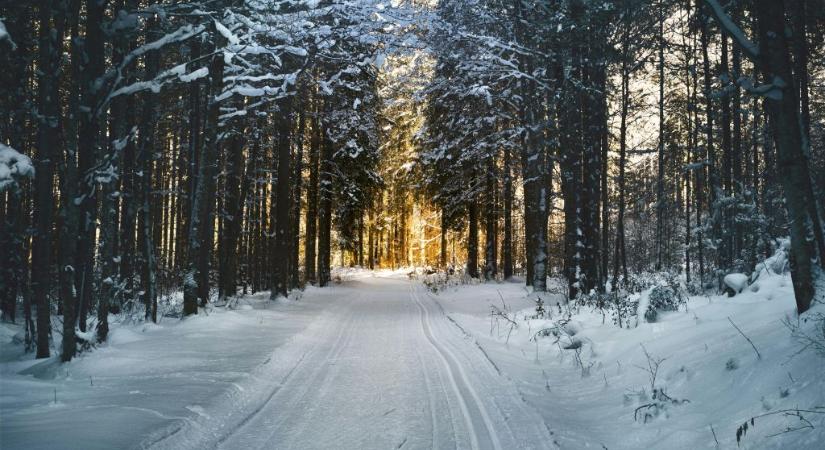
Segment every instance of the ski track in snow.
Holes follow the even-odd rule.
[[[421,313],[421,320],[423,331],[431,347],[439,355],[454,392],[459,401],[463,417],[468,430],[472,449],[480,448],[478,436],[473,420],[478,414],[482,417],[484,427],[490,439],[489,443],[497,450],[501,449],[500,441],[487,412],[475,391],[468,382],[465,373],[453,354],[447,349],[441,347],[432,335],[429,313],[417,295],[414,286],[411,290],[411,297],[419,308]],[[475,406],[474,413],[470,413],[467,401],[462,391],[467,391],[472,398],[473,404]],[[460,374],[463,389],[459,388],[453,368]]]
[[[256,370],[246,385],[205,408],[194,421],[179,422],[164,433],[146,440],[140,447],[155,449],[326,449],[449,448],[483,450],[556,448],[540,415],[525,403],[513,383],[494,368],[477,343],[452,325],[435,297],[422,293],[421,285],[398,278],[374,277],[345,283],[351,287],[295,339],[275,350],[271,358]]]

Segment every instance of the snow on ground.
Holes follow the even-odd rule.
[[[532,339],[538,330],[552,326],[555,321],[525,318],[534,314],[534,307],[527,299],[525,288],[521,284],[502,283],[452,288],[434,295],[450,316],[488,354],[506,377],[516,381],[521,393],[553,429],[561,448],[656,449],[737,449],[736,431],[752,417],[783,409],[825,407],[825,357],[809,350],[794,356],[802,346],[782,322],[784,318],[795,322],[795,308],[789,276],[763,274],[758,282],[737,296],[695,296],[678,312],[660,313],[656,323],[643,322],[634,329],[620,329],[598,311],[581,309],[564,328],[558,343],[553,335]],[[756,419],[742,438],[739,449],[825,449],[825,414],[802,414],[814,429],[794,416],[776,414]],[[654,384],[671,398],[657,416],[651,408],[642,407],[634,421],[635,409],[653,402],[645,350],[654,358],[663,358]],[[732,325],[728,317],[752,340],[762,357],[758,357],[749,343]],[[494,307],[505,312],[516,324],[499,315],[491,315]],[[562,317],[557,306],[552,308],[555,320]],[[806,429],[782,433],[802,426]],[[646,424],[645,413],[651,413]]]
[[[299,335],[328,305],[339,291],[335,289],[327,291],[310,288],[299,302],[269,302],[267,292],[244,298],[233,311],[215,307],[208,315],[203,314],[184,320],[165,318],[158,324],[114,324],[109,342],[67,364],[59,364],[56,357],[45,360],[34,360],[32,354],[23,355],[19,345],[10,343],[10,335],[20,331],[7,324],[2,324],[3,335],[0,368],[0,449],[116,449],[130,448],[152,433],[196,418],[218,398],[235,396],[246,384],[255,383],[255,370],[271,357],[273,350]]]
[[[203,416],[153,441],[151,447],[157,449],[263,449],[278,448],[301,449],[343,449],[438,448],[479,449],[556,448],[548,428],[537,413],[522,400],[513,384],[502,379],[480,350],[466,340],[464,335],[447,319],[434,300],[426,296],[421,285],[409,280],[407,270],[375,274],[354,270],[337,274],[348,294],[342,295],[298,339],[276,352],[281,362],[261,370],[269,375],[270,382],[251,387],[258,396],[245,402],[217,402],[205,410]]]
[[[825,358],[809,350],[794,356],[801,346],[780,321],[795,318],[789,277],[768,274],[736,296],[696,296],[678,311],[659,313],[656,324],[643,321],[633,329],[620,329],[598,311],[581,309],[553,334],[533,339],[543,328],[553,328],[564,315],[550,299],[551,319],[532,319],[534,304],[521,282],[450,285],[436,293],[410,277],[410,269],[374,273],[358,269],[336,270],[332,288],[307,290],[299,300],[268,301],[268,292],[243,298],[233,310],[216,307],[210,313],[183,320],[165,318],[159,325],[115,323],[110,342],[62,366],[54,359],[35,361],[9,340],[19,329],[0,326],[0,445],[3,449],[144,448],[162,449],[249,448],[356,449],[414,448],[531,449],[722,449],[737,448],[736,429],[748,420],[749,428],[739,444],[744,449],[825,449],[825,415],[804,413],[810,427],[782,433],[806,425],[800,418],[779,414],[748,419],[782,409],[825,407]],[[663,358],[652,389],[645,350],[654,361]],[[752,340],[761,358],[733,324]]]

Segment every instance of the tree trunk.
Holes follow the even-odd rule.
[[[291,161],[291,110],[290,99],[284,99],[279,102],[279,108],[276,129],[278,136],[277,148],[278,160],[275,209],[273,213],[275,224],[273,274],[273,288],[271,294],[272,301],[280,296],[286,297],[288,293],[290,270],[289,272],[290,252],[289,248],[292,232],[292,226],[290,222],[290,212],[292,207],[291,188],[291,178],[292,174]]]
[[[318,201],[319,166],[321,137],[320,121],[317,116],[318,110],[316,106],[312,120],[312,127],[310,139],[309,160],[309,173],[307,191],[307,202],[305,240],[305,278],[307,283],[312,283],[316,282],[316,242],[318,227]]]
[[[732,174],[732,160],[731,97],[728,88],[730,77],[728,39],[723,34],[722,39],[720,67],[723,80],[723,89],[720,99],[722,106],[721,111],[720,122],[722,129],[722,185],[725,196],[729,197],[733,195]],[[728,207],[724,207],[720,204],[717,213],[721,215],[718,220],[721,226],[720,233],[717,237],[721,240],[718,255],[718,268],[725,272],[730,271],[732,264],[732,249],[731,240],[733,228],[733,221],[731,215],[732,210]]]
[[[656,199],[656,234],[655,239],[656,257],[655,268],[657,271],[662,270],[663,264],[664,219],[665,209],[664,186],[664,158],[665,136],[664,131],[665,127],[664,106],[664,67],[665,63],[664,56],[665,39],[664,34],[664,28],[665,12],[662,1],[660,0],[659,5],[658,66],[658,83],[659,87],[658,110],[659,127],[658,134],[657,169],[658,167]]]
[[[333,156],[332,143],[323,135],[320,145],[321,148],[319,185],[320,195],[318,214],[318,254],[317,258],[318,278],[318,285],[323,288],[329,284],[331,277],[331,235],[333,188],[332,184]]]
[[[223,86],[224,57],[222,49],[224,40],[216,30],[212,33],[216,41],[216,52],[211,59],[209,71],[211,79],[209,97],[207,107],[207,120],[205,138],[199,158],[197,178],[195,182],[194,196],[191,207],[189,237],[188,262],[183,282],[184,292],[184,315],[197,314],[198,298],[203,306],[208,300],[209,287],[208,283],[209,265],[213,240],[213,224],[212,211],[214,203],[215,175],[218,140],[218,121],[220,106],[217,97],[222,92]]]
[[[505,280],[510,279],[513,275],[513,235],[512,213],[513,205],[513,191],[511,154],[509,145],[505,145],[504,150],[503,210],[504,218],[504,232],[502,248],[503,270],[503,276]]]
[[[731,163],[732,189],[731,194],[738,199],[729,213],[729,223],[731,227],[728,232],[731,233],[730,244],[730,256],[733,270],[749,272],[753,270],[753,267],[746,267],[741,265],[741,253],[743,245],[743,226],[735,217],[739,214],[735,205],[745,199],[741,198],[744,188],[744,181],[742,171],[742,102],[740,90],[736,87],[731,94],[732,106],[732,134]],[[741,61],[741,50],[734,44],[732,51],[732,67],[731,80],[737,80],[742,76]],[[741,15],[739,4],[733,3],[734,17],[738,19]]]
[[[581,90],[581,128],[583,132],[583,144],[581,176],[582,184],[581,219],[583,235],[583,257],[581,261],[581,288],[586,293],[596,290],[600,292],[603,288],[600,282],[600,254],[601,250],[600,231],[600,215],[602,155],[602,142],[603,130],[607,122],[607,114],[604,109],[606,86],[605,40],[592,22],[590,25],[595,30],[588,34],[588,46],[581,62],[583,80],[589,88]]]
[[[6,87],[8,95],[3,99],[8,102],[6,111],[0,112],[0,134],[7,138],[11,147],[26,155],[31,155],[31,108],[32,104],[30,83],[32,79],[29,61],[33,58],[34,36],[34,28],[36,24],[36,9],[25,5],[16,9],[11,8],[4,12],[4,23],[10,36],[14,38],[16,49],[7,39],[0,45],[7,46],[0,54],[0,67],[7,67],[0,75],[0,83]],[[14,323],[16,318],[18,298],[30,299],[25,293],[25,275],[28,271],[28,236],[30,232],[27,223],[30,218],[31,205],[30,200],[31,185],[26,181],[6,191],[6,195],[0,194],[0,216],[0,251],[5,257],[0,260],[0,298],[2,298],[2,318]],[[28,332],[26,346],[30,344]]]
[[[520,114],[525,130],[522,135],[522,162],[525,220],[525,245],[527,256],[528,285],[532,285],[535,292],[546,292],[547,262],[547,228],[548,208],[546,200],[547,196],[547,168],[545,158],[544,138],[540,123],[540,106],[534,97],[539,88],[533,80],[523,79],[520,84],[523,99]],[[514,1],[515,34],[517,41],[523,44],[528,40],[522,23],[527,18],[521,1]],[[533,63],[532,58],[519,54],[519,69],[525,73],[533,73]]]
[[[467,250],[467,260],[466,267],[468,276],[472,278],[479,278],[478,267],[478,207],[476,199],[472,199],[469,203],[468,208],[468,227]]]
[[[583,82],[583,73],[581,48],[575,47],[571,50],[573,69],[569,77],[578,82],[566,81],[562,90],[562,104],[559,114],[560,142],[561,152],[560,156],[561,188],[564,204],[564,274],[567,281],[569,299],[575,299],[583,286],[584,270],[582,262],[586,249],[586,240],[584,219],[588,212],[589,189],[582,184],[582,158],[585,151],[583,140],[586,130],[582,127],[581,114],[585,104],[582,92],[577,84]]]
[[[78,184],[79,180],[77,163],[78,143],[78,126],[80,111],[80,91],[88,89],[88,84],[81,88],[81,61],[86,60],[85,49],[79,43],[79,31],[80,1],[75,1],[71,6],[71,11],[60,11],[69,13],[69,22],[71,38],[71,91],[68,97],[68,119],[64,129],[66,148],[65,155],[59,171],[61,201],[59,210],[58,253],[58,262],[60,295],[63,311],[63,336],[61,361],[66,362],[71,360],[76,352],[75,330],[77,315],[77,296],[75,266],[75,259],[78,248],[77,238],[81,220],[80,209],[74,199],[78,197],[79,192],[84,192]],[[85,93],[84,101],[88,101],[88,93]]]
[[[825,243],[822,239],[822,228],[819,223],[809,170],[809,153],[800,115],[798,92],[793,75],[788,41],[785,34],[784,9],[783,3],[769,0],[758,0],[755,5],[760,49],[758,64],[764,80],[769,80],[774,83],[774,89],[779,91],[778,95],[768,95],[766,100],[768,112],[774,124],[777,156],[777,169],[781,176],[790,225],[791,239],[791,259],[792,277],[798,313],[802,313],[809,309],[816,292],[814,260],[818,259],[821,266],[825,269]],[[776,82],[785,82],[777,86]]]
[[[138,239],[139,247],[138,251],[141,274],[141,287],[146,320],[157,321],[156,263],[154,234],[152,228],[154,222],[153,213],[151,206],[156,200],[152,198],[153,167],[155,148],[155,134],[158,112],[157,100],[152,92],[145,94],[142,111],[138,157],[140,174],[137,178],[140,186],[140,208],[138,212]],[[159,51],[154,51],[147,54],[145,58],[145,80],[153,80],[158,73],[160,61]],[[152,40],[157,39],[157,19],[151,18],[147,23],[147,39]]]
[[[613,278],[611,283],[613,292],[617,289],[620,267],[623,275],[623,282],[626,283],[628,278],[626,259],[625,232],[624,228],[625,200],[625,191],[626,179],[625,175],[627,146],[627,124],[629,105],[629,81],[630,75],[628,66],[629,62],[629,31],[623,35],[622,46],[621,79],[621,105],[619,139],[619,174],[617,182],[618,198],[618,211],[617,215]]]
[[[52,248],[53,207],[53,179],[55,163],[61,155],[60,122],[59,68],[64,27],[62,18],[55,16],[52,26],[53,14],[64,10],[65,0],[42,0],[40,4],[39,19],[38,103],[39,118],[37,154],[34,163],[36,171],[35,182],[33,222],[35,227],[32,237],[32,266],[31,283],[33,294],[33,303],[37,310],[37,347],[36,358],[44,358],[50,356],[49,337],[51,332],[50,319],[50,304]]]
[[[256,155],[250,155],[246,162],[247,167],[244,171],[244,161],[243,148],[246,140],[240,132],[231,136],[227,145],[228,152],[226,168],[226,215],[224,219],[224,229],[221,235],[222,241],[222,252],[219,271],[220,277],[219,298],[224,301],[229,297],[235,297],[237,289],[237,275],[238,245],[243,219],[243,213],[250,182],[247,177],[252,163]]]
[[[710,65],[709,48],[710,31],[708,30],[707,17],[701,10],[701,5],[696,0],[699,7],[700,35],[700,44],[702,48],[703,80],[703,91],[705,102],[705,111],[706,121],[704,125],[705,137],[705,169],[707,186],[703,186],[707,192],[707,207],[712,211],[717,205],[717,201],[720,185],[716,168],[716,157],[713,132],[714,128],[715,113],[713,105],[712,74]],[[706,237],[703,232],[698,236],[699,244],[700,271],[704,288],[704,241]],[[717,239],[721,236],[720,222],[711,215],[711,238]],[[697,226],[704,226],[702,222],[697,219]],[[701,214],[702,210],[697,210],[697,214]]]
[[[441,268],[446,269],[447,265],[447,235],[448,229],[447,216],[443,208],[441,210],[440,243],[439,263]]]
[[[292,223],[290,253],[290,288],[293,289],[300,287],[300,267],[299,263],[300,245],[301,211],[303,179],[303,159],[305,128],[307,111],[306,102],[302,100],[298,128],[295,138],[296,149],[293,179],[292,207],[291,218]]]
[[[497,261],[497,246],[498,224],[497,205],[495,200],[498,186],[498,178],[495,158],[490,158],[486,172],[486,181],[487,189],[485,203],[485,255],[484,278],[487,280],[494,280],[498,272]]]

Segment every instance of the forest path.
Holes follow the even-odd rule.
[[[260,371],[256,376],[267,381],[251,388],[243,396],[246,400],[221,407],[228,410],[203,413],[210,420],[186,425],[150,446],[157,448],[285,449],[412,449],[439,448],[482,449],[551,448],[552,439],[541,417],[524,402],[510,380],[502,376],[480,348],[447,317],[435,298],[429,295],[419,284],[396,275],[365,277],[345,282],[340,296],[301,336],[276,351],[278,363],[271,366],[271,377]]]

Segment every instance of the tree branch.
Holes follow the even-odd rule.
[[[705,0],[705,2],[711,9],[720,26],[721,30],[735,41],[741,48],[747,57],[755,63],[758,63],[759,53],[759,49],[758,45],[749,40],[744,33],[733,21],[726,13],[717,0]]]

